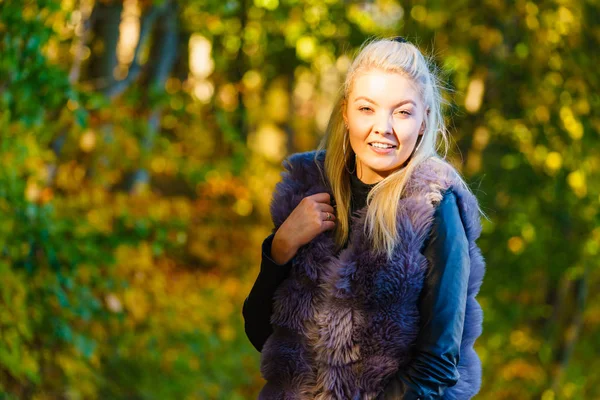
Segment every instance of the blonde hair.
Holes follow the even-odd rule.
[[[413,82],[418,89],[423,103],[429,112],[425,114],[425,128],[417,151],[413,153],[405,167],[391,173],[376,185],[370,192],[367,198],[367,213],[365,223],[365,232],[371,240],[375,252],[385,252],[390,260],[398,239],[397,224],[398,202],[389,199],[400,199],[407,182],[415,169],[419,164],[431,157],[443,162],[447,153],[448,143],[447,132],[442,111],[443,100],[439,80],[433,70],[434,63],[425,58],[418,48],[409,42],[400,43],[391,39],[381,39],[373,38],[364,42],[349,69],[330,117],[325,135],[319,145],[315,157],[325,149],[325,172],[330,183],[337,207],[337,222],[335,230],[335,240],[338,250],[342,248],[349,236],[351,187],[349,174],[346,167],[354,156],[346,130],[343,118],[343,110],[350,95],[355,78],[360,74],[373,69],[402,74]],[[436,148],[437,139],[442,136],[445,150],[443,157],[438,155]],[[461,184],[469,190],[463,179],[458,175]],[[344,153],[344,147],[351,150]]]

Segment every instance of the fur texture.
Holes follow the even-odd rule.
[[[418,299],[429,266],[426,258],[419,251],[430,233],[435,207],[441,200],[445,190],[453,190],[456,195],[461,216],[469,242],[471,263],[464,328],[460,351],[459,382],[445,391],[444,399],[470,399],[478,392],[481,384],[481,364],[472,346],[482,330],[483,312],[475,298],[481,285],[485,269],[483,257],[475,242],[481,232],[476,198],[458,184],[456,171],[447,164],[431,159],[423,163],[414,173],[406,189],[398,215],[399,242],[391,262],[371,251],[363,235],[366,207],[352,218],[352,232],[348,246],[337,255],[332,231],[323,232],[297,252],[290,275],[275,292],[271,322],[275,330],[265,343],[261,356],[261,373],[267,382],[258,399],[271,400],[311,399],[324,400],[346,399],[369,400],[378,396],[391,376],[410,361],[410,350],[417,338],[419,327]],[[320,192],[332,193],[313,161],[315,151],[294,154],[284,163],[286,170],[276,188],[270,207],[276,230],[304,197]],[[323,171],[324,152],[317,157]]]

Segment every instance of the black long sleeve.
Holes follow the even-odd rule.
[[[270,318],[272,314],[273,295],[277,288],[288,276],[292,266],[292,262],[293,258],[285,264],[281,265],[277,264],[271,257],[271,249],[274,232],[263,241],[261,267],[257,278],[247,298],[245,299],[242,312],[244,320],[246,334],[250,341],[260,353],[264,344],[273,331],[270,322]]]
[[[385,388],[382,399],[397,400],[436,399],[441,398],[446,388],[455,385],[460,376],[457,367],[460,357],[460,345],[463,331],[470,267],[468,243],[456,202],[456,197],[452,191],[447,191],[435,212],[431,233],[423,253],[430,262],[431,271],[426,280],[419,301],[419,307],[421,319],[420,328],[413,357],[409,365],[398,372]]]

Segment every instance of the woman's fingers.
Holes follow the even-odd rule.
[[[334,214],[330,212],[325,212],[327,211],[323,212],[322,213],[322,220],[325,221],[335,221],[336,218]]]
[[[335,210],[331,205],[323,203],[319,203],[318,206],[321,211],[325,212],[329,212],[333,214],[335,214],[336,211]]]
[[[331,196],[327,192],[323,192],[321,193],[317,193],[310,196],[307,196],[316,202],[321,203],[325,203],[330,204],[331,200]]]
[[[324,230],[329,230],[334,229],[336,225],[334,221],[323,221],[323,225]]]

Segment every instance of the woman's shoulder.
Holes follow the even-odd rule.
[[[415,179],[426,182],[429,184],[434,184],[437,182],[441,187],[445,188],[451,185],[461,177],[457,169],[447,160],[438,156],[431,156],[421,162],[415,169],[414,176],[415,174]]]
[[[460,214],[458,202],[456,193],[454,187],[449,187],[441,191],[441,199],[434,205],[436,210],[436,214],[442,217],[449,217]]]
[[[315,162],[324,162],[325,156],[325,150],[310,150],[312,151],[299,152],[293,153],[289,155],[283,160],[282,165],[286,170],[292,171],[295,169],[302,169],[309,168],[314,166]]]

